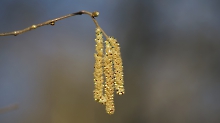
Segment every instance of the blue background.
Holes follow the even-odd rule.
[[[105,113],[105,107],[95,102],[93,98],[93,92],[94,86],[93,81],[95,42],[95,26],[90,17],[86,15],[76,16],[56,22],[54,26],[45,26],[25,33],[17,36],[10,36],[0,37],[0,111],[6,107],[14,104],[18,106],[18,109],[0,113],[0,123],[117,123],[220,123],[220,48],[220,4],[219,0],[131,0],[122,1],[114,0],[65,0],[61,1],[55,0],[34,0],[30,1],[24,0],[0,0],[0,32],[8,32],[20,29],[68,14],[82,10],[93,11],[100,11],[100,16],[96,19],[108,35],[116,37],[121,47],[122,57],[124,65],[124,74],[126,94],[122,96],[115,95],[115,102],[116,110],[115,114],[110,116]]]

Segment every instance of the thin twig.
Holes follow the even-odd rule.
[[[25,32],[30,31],[39,27],[47,25],[53,25],[51,26],[55,25],[55,22],[60,20],[68,18],[76,15],[80,15],[85,14],[89,15],[92,19],[96,26],[97,27],[99,27],[102,31],[105,37],[107,38],[108,36],[106,34],[101,28],[95,18],[96,17],[99,15],[99,12],[96,11],[91,13],[92,12],[85,11],[84,10],[77,12],[73,13],[57,18],[50,20],[47,21],[39,24],[35,24],[24,29],[10,32],[2,33],[0,33],[0,36],[7,36],[12,35],[16,36]]]

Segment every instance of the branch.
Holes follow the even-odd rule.
[[[105,33],[101,28],[95,18],[96,16],[97,18],[99,14],[100,13],[96,11],[91,13],[92,12],[85,11],[84,10],[77,12],[73,13],[57,18],[50,20],[47,21],[39,24],[35,24],[24,29],[10,32],[2,33],[0,33],[0,36],[7,36],[12,35],[16,36],[20,34],[24,33],[28,31],[30,31],[39,27],[47,25],[53,25],[51,26],[55,25],[55,22],[60,20],[68,18],[76,15],[80,15],[85,14],[89,15],[92,19],[96,26],[97,27],[99,27],[102,31],[104,35],[107,39],[108,36]]]

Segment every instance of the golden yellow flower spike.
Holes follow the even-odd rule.
[[[115,84],[115,88],[117,92],[118,95],[123,95],[125,92],[124,86],[123,73],[122,59],[121,56],[119,44],[115,38],[109,37],[108,39],[110,43],[113,48],[112,51],[113,49],[113,60],[114,68]]]
[[[94,99],[99,102],[103,104],[105,104],[106,100],[103,93],[104,84],[102,83],[104,83],[103,72],[103,36],[101,30],[98,28],[96,28],[96,40],[95,38],[96,44],[96,53],[94,55],[95,59],[94,74],[94,82],[95,86],[94,95]]]
[[[96,43],[95,64],[94,80],[95,84],[94,96],[95,100],[105,105],[106,105],[106,112],[109,114],[114,114],[115,110],[114,101],[114,93],[115,89],[118,95],[122,95],[125,93],[123,75],[123,70],[122,61],[119,44],[115,38],[109,37],[106,34],[100,27],[97,23],[96,25],[97,26],[96,31],[96,40],[95,38]],[[103,55],[103,34],[106,38],[105,45],[105,55]],[[103,87],[105,87],[105,93],[103,91]],[[103,82],[105,79],[105,86],[104,86]],[[104,73],[105,77],[104,79],[103,75]]]
[[[113,57],[112,51],[112,47],[109,43],[109,41],[105,41],[106,45],[106,49],[105,51],[106,53],[104,57],[104,72],[106,80],[105,85],[105,89],[106,105],[106,112],[109,114],[113,114],[115,110],[114,103],[114,75],[113,68],[112,64],[113,65],[112,61]]]

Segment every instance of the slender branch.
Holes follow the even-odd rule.
[[[24,29],[10,32],[2,33],[0,33],[0,36],[7,36],[12,35],[16,36],[25,32],[30,31],[39,27],[47,25],[53,25],[51,26],[55,25],[55,22],[60,20],[68,18],[76,15],[80,15],[85,14],[89,15],[92,19],[96,26],[97,27],[99,27],[102,31],[105,37],[107,38],[108,36],[106,34],[101,28],[95,18],[96,16],[97,18],[99,14],[100,13],[96,11],[91,13],[92,12],[85,11],[84,10],[77,12],[73,13],[57,18],[50,20],[47,21],[39,24],[35,24]]]

